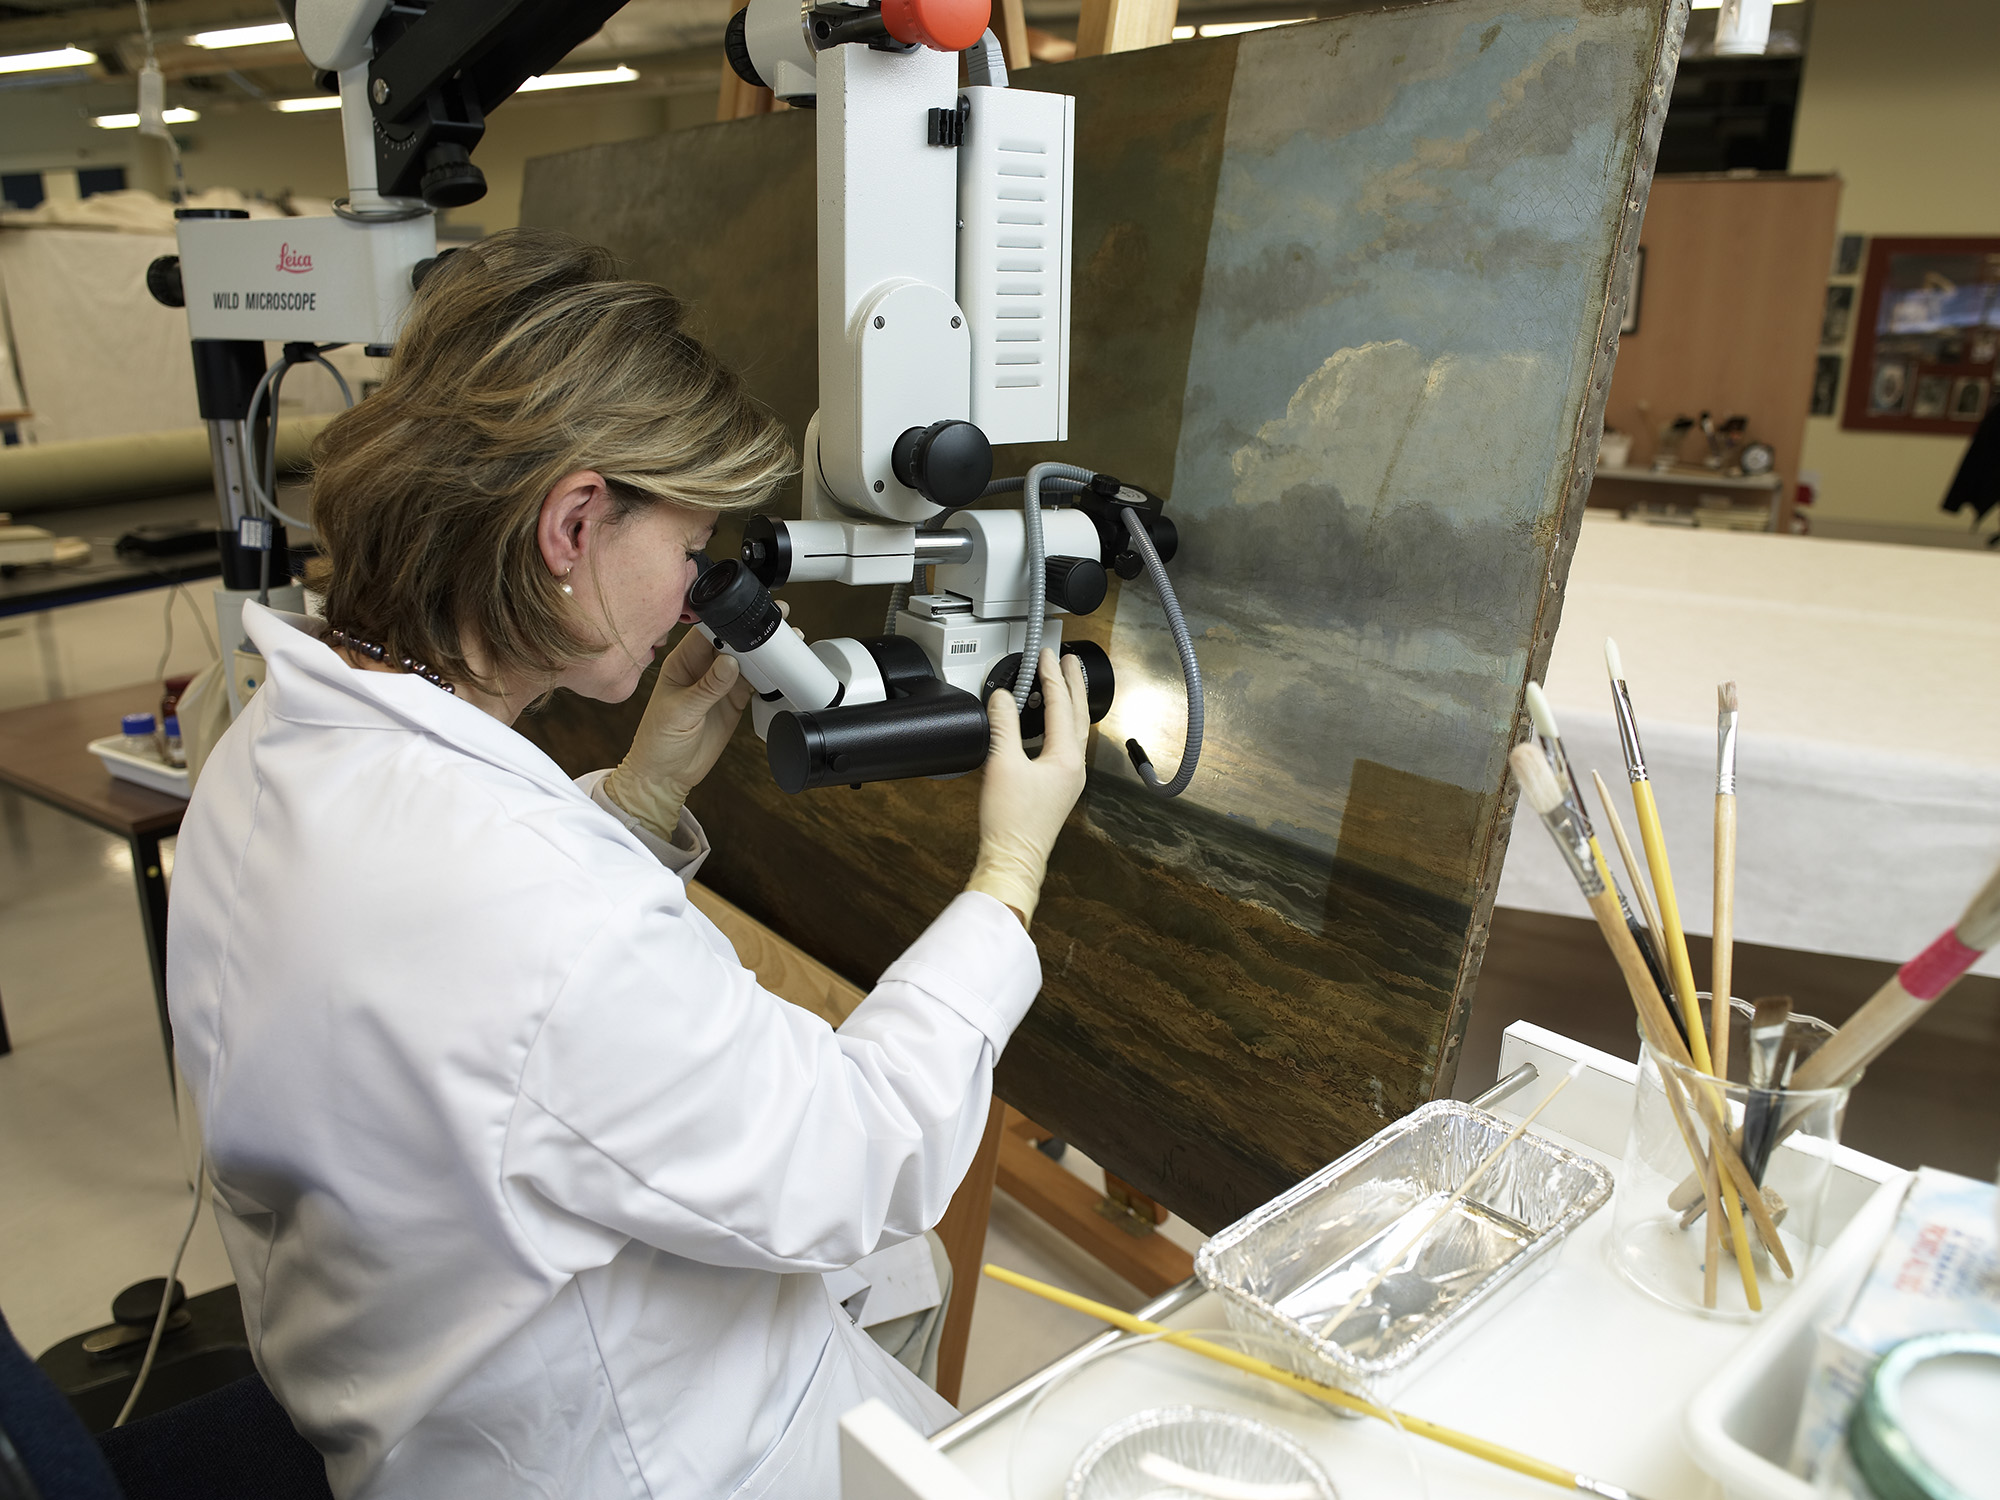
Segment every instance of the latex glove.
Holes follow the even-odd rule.
[[[647,707],[626,757],[606,778],[603,787],[610,799],[664,840],[672,841],[687,795],[714,765],[733,734],[753,691],[735,658],[719,651],[703,632],[690,629],[661,666]]]
[[[1033,917],[1052,848],[1085,784],[1085,748],[1090,728],[1086,687],[1080,663],[1073,657],[1063,659],[1059,668],[1054,650],[1041,652],[1038,674],[1044,702],[1045,739],[1039,757],[1030,761],[1023,751],[1018,714],[1010,691],[997,691],[989,701],[990,739],[979,804],[980,844],[976,865],[965,889],[989,894],[1016,911],[1025,927]]]

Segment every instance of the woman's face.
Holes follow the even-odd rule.
[[[606,644],[603,650],[564,671],[557,683],[589,699],[616,703],[629,698],[677,624],[694,620],[686,599],[698,572],[694,556],[706,546],[714,530],[713,514],[663,503],[647,506],[614,521],[607,498],[599,515],[590,517],[582,530],[580,555],[565,580],[588,633]]]

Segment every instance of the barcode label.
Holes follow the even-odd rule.
[[[272,539],[272,522],[263,518],[245,516],[239,519],[239,546],[247,550],[264,551],[269,549]]]

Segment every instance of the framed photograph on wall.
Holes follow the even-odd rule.
[[[1959,400],[1989,399],[2000,361],[2000,237],[1878,238],[1868,242],[1865,273],[1852,312],[1852,367],[1870,374],[1850,381],[1840,417],[1843,428],[1964,436],[1967,418],[1957,415]],[[1975,398],[1966,382],[1982,383],[1987,397]],[[1831,287],[1827,312],[1832,317]]]
[[[1929,420],[1943,418],[1948,410],[1952,380],[1948,376],[1925,374],[1918,377],[1910,410],[1911,417]]]
[[[1836,347],[1845,343],[1850,327],[1856,289],[1851,285],[1834,284],[1827,287],[1820,342],[1822,346]]]
[[[1838,236],[1832,274],[1839,276],[1853,276],[1859,272],[1863,253],[1864,237],[1856,233]]]
[[[1639,325],[1640,305],[1643,288],[1646,248],[1642,245],[1635,248],[1630,279],[1626,291],[1625,308],[1619,331],[1621,337],[1637,332]]]
[[[1909,366],[1902,360],[1879,360],[1875,363],[1866,391],[1867,413],[1872,416],[1901,415],[1907,407],[1910,393]]]
[[[1955,421],[1977,421],[1984,415],[1991,383],[1988,378],[1960,377],[1953,386],[1949,410],[1951,419]]]
[[[1839,354],[1820,354],[1817,359],[1810,409],[1810,416],[1830,416],[1835,414],[1842,362]]]

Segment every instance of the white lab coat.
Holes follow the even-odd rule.
[[[259,1368],[300,1429],[323,1451],[336,1495],[369,1499],[836,1496],[838,1415],[875,1395],[927,1430],[952,1414],[831,1303],[821,1275],[935,1224],[974,1153],[989,1105],[991,1065],[1040,986],[1035,947],[1006,908],[985,895],[960,894],[839,1030],[766,993],[686,896],[681,876],[707,847],[688,818],[672,849],[633,830],[515,731],[418,677],[355,671],[316,638],[317,622],[248,607],[244,622],[266,658],[267,680],[208,762],[180,834],[170,915],[169,988],[179,1058],[200,1111],[223,1231]]]

